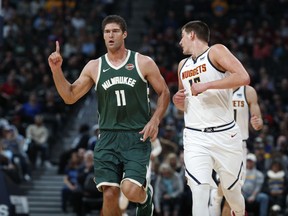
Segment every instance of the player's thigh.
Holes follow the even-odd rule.
[[[243,152],[242,141],[241,137],[240,132],[237,127],[236,127],[229,130],[217,133],[214,133],[214,141],[216,146],[214,151],[210,151],[215,161],[214,167],[216,171],[220,178],[220,181],[223,187],[227,189],[240,181],[243,177]],[[238,134],[234,137],[233,134]]]
[[[151,143],[149,139],[143,142],[141,138],[142,136],[141,134],[137,133],[128,133],[125,135],[125,139],[127,143],[127,144],[125,149],[122,149],[123,161],[123,170],[124,174],[123,179],[129,179],[141,186],[146,183],[146,175],[148,170],[150,158],[151,150]]]
[[[99,188],[103,185],[111,186],[115,186],[119,187],[122,176],[123,168],[121,155],[118,151],[119,143],[117,142],[118,138],[117,133],[113,132],[103,132],[100,137],[94,149],[94,170],[95,182],[98,188]]]
[[[212,179],[213,160],[211,156],[209,148],[206,147],[210,145],[204,134],[201,132],[195,132],[185,128],[184,133],[184,161],[186,169],[186,177],[194,184],[210,184]]]

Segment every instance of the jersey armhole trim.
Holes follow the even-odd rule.
[[[147,83],[147,81],[144,77],[139,67],[138,61],[138,57],[139,53],[137,52],[135,52],[135,61],[136,69],[138,74],[142,80],[143,82]]]
[[[98,71],[97,78],[95,84],[95,89],[94,87],[95,91],[97,91],[97,87],[101,74],[102,61],[102,57],[99,58]]]

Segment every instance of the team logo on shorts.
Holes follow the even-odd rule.
[[[128,64],[124,67],[128,70],[133,70],[135,66],[132,64],[130,63]]]

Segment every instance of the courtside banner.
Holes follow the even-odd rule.
[[[24,192],[4,173],[0,169],[0,216],[29,216],[29,210],[27,197]]]

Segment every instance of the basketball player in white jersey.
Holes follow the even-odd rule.
[[[257,131],[262,129],[263,125],[263,121],[259,104],[258,103],[258,97],[255,89],[251,86],[247,85],[248,86],[241,86],[240,88],[234,89],[233,94],[233,101],[232,101],[234,112],[234,118],[238,125],[241,131],[242,139],[244,164],[243,168],[244,171],[243,180],[245,180],[246,162],[247,149],[246,142],[249,137],[249,119],[251,125],[253,129]],[[223,198],[223,194],[221,189],[221,185],[217,188],[213,188],[211,191],[209,208],[211,216],[221,216],[221,203]],[[227,202],[225,201],[222,212],[222,216],[230,216],[231,212],[230,208]]]
[[[247,72],[239,60],[223,45],[217,44],[209,47],[210,32],[209,27],[201,21],[190,21],[182,27],[182,37],[180,43],[184,54],[190,56],[181,61],[178,68],[179,86],[179,90],[173,97],[173,101],[176,107],[184,112],[185,128],[183,132],[184,155],[184,159],[186,170],[187,183],[192,191],[193,206],[192,211],[193,216],[209,216],[208,204],[210,191],[212,168],[217,172],[223,186],[223,192],[226,199],[234,212],[235,215],[242,216],[245,214],[245,204],[244,199],[241,193],[241,186],[240,182],[243,166],[243,159],[242,138],[240,130],[234,120],[232,102],[232,89],[249,84],[250,78]]]

